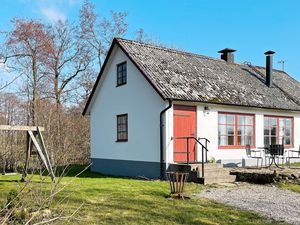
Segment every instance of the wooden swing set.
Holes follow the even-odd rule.
[[[0,125],[0,131],[22,131],[27,133],[26,140],[26,155],[25,164],[22,176],[22,180],[25,181],[28,171],[30,156],[34,155],[32,154],[37,154],[48,172],[53,182],[55,182],[55,177],[51,164],[48,153],[46,149],[44,140],[41,132],[44,131],[44,127],[32,126],[25,126],[5,125]],[[33,147],[35,147],[35,152]]]

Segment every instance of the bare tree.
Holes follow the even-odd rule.
[[[111,12],[107,18],[97,15],[94,7],[89,1],[85,1],[80,11],[80,16],[78,22],[59,21],[54,24],[45,24],[40,21],[20,19],[12,19],[12,28],[9,32],[5,32],[5,39],[0,48],[0,64],[8,68],[8,72],[13,75],[9,81],[0,85],[0,90],[4,89],[15,93],[14,98],[10,98],[12,109],[4,112],[0,110],[1,123],[18,124],[31,124],[45,127],[45,140],[54,165],[63,165],[73,163],[89,163],[89,118],[81,115],[85,103],[90,93],[107,52],[113,38],[124,36],[127,30],[127,12]],[[23,82],[18,83],[19,89],[8,89],[15,84],[16,78]],[[16,139],[12,138],[8,144],[13,143],[15,147],[18,142],[12,142]],[[18,157],[13,155],[11,159],[18,161]],[[0,144],[0,148],[5,145],[5,141]]]
[[[51,35],[51,44],[52,48],[49,55],[49,62],[47,65],[47,75],[49,79],[53,85],[53,91],[55,100],[57,104],[61,104],[63,95],[65,94],[69,95],[78,84],[73,85],[73,87],[70,87],[73,81],[83,75],[85,70],[87,69],[90,63],[91,54],[89,52],[87,47],[84,42],[76,34],[78,28],[77,26],[73,26],[67,22],[60,21],[53,25],[49,28],[49,32]]]
[[[106,55],[111,42],[114,37],[120,37],[124,36],[127,31],[128,25],[126,21],[127,13],[125,12],[115,12],[111,11],[110,14],[111,18],[101,17],[95,13],[95,8],[93,4],[86,0],[83,5],[80,11],[80,37],[85,40],[87,44],[90,48],[94,55],[98,65],[100,69],[101,68],[103,60]]]
[[[0,131],[0,169],[4,174],[6,170],[7,171],[15,171],[19,165],[23,162],[24,153],[24,149],[22,149],[22,142],[25,141],[25,137],[23,134],[17,133],[13,131]],[[22,124],[26,119],[26,107],[24,107],[24,103],[13,93],[2,93],[0,96],[0,124],[14,125],[15,124]]]
[[[4,63],[11,69],[15,72],[26,75],[28,79],[28,89],[30,92],[31,107],[30,111],[31,117],[31,124],[37,124],[36,118],[37,120],[36,114],[37,102],[39,97],[39,84],[43,78],[42,74],[40,72],[41,66],[42,68],[47,60],[47,54],[44,53],[47,52],[51,49],[51,44],[49,36],[46,31],[45,25],[39,22],[31,20],[23,20],[14,18],[12,21],[14,27],[12,31],[6,33],[6,39],[5,44]]]
[[[77,92],[77,96],[76,98],[77,100],[76,105],[78,105],[81,110],[82,108],[82,111],[87,100],[90,95],[94,85],[94,83],[98,74],[95,70],[95,69],[91,67],[84,72],[84,76],[82,76],[80,81],[79,82],[81,85],[81,89]]]
[[[148,38],[148,37],[145,33],[144,29],[142,28],[141,28],[137,30],[135,34],[135,39],[137,42],[146,43]]]
[[[135,40],[138,42],[142,43],[155,45],[164,47],[168,47],[167,45],[162,43],[159,39],[152,36],[146,33],[143,28],[138,29],[135,33]],[[177,47],[173,47],[173,48],[177,49]],[[172,46],[168,46],[171,47],[172,49]]]

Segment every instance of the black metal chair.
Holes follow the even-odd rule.
[[[300,160],[300,146],[299,144],[299,149],[297,150],[288,150],[287,153],[286,161],[288,165],[289,169],[291,166],[291,159],[297,159],[299,158]]]
[[[257,167],[259,167],[259,160],[261,160],[261,168],[263,164],[263,160],[262,151],[260,150],[255,150],[251,149],[251,146],[250,145],[246,145],[246,154],[248,158],[258,159],[257,160]],[[259,156],[258,154],[259,152]]]

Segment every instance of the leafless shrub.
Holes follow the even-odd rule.
[[[44,171],[39,170],[39,175],[31,175],[25,183],[18,183],[17,189],[12,190],[7,197],[7,203],[0,211],[0,224],[48,224],[60,220],[69,220],[74,219],[75,215],[83,205],[83,203],[78,206],[72,213],[62,207],[62,203],[66,203],[68,197],[74,193],[70,192],[66,195],[58,195],[66,189],[71,187],[75,179],[89,167],[87,167],[80,172],[72,179],[67,182],[62,182],[65,175],[69,167],[66,166],[62,171],[61,175],[56,178],[56,182],[54,183],[49,180],[49,177],[43,176]]]

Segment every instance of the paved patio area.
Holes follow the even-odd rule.
[[[210,188],[203,191],[200,195],[202,197],[214,200],[218,202],[230,205],[239,208],[254,211],[272,220],[294,224],[300,225],[300,194],[287,190],[281,189],[277,187],[269,185],[258,185],[242,183],[234,187],[230,187]]]

